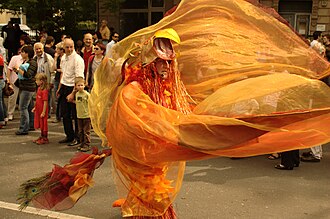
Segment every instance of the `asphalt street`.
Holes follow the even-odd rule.
[[[274,169],[274,165],[280,160],[268,160],[266,156],[260,156],[234,160],[222,157],[207,160],[187,162],[183,185],[180,192],[174,204],[179,219],[250,218],[287,218],[291,219],[298,218],[330,218],[330,174],[329,170],[330,162],[330,151],[329,146],[324,146],[324,157],[320,163],[301,163],[300,167],[290,171]],[[39,131],[34,131],[25,136],[18,136],[14,134],[19,125],[19,121],[16,117],[4,129],[0,129],[0,171],[1,175],[0,182],[0,218],[9,219],[55,218],[78,218],[114,219],[121,218],[119,209],[115,209],[110,206],[117,198],[116,189],[112,179],[111,158],[107,158],[104,164],[94,174],[95,185],[87,193],[73,208],[59,213],[30,208],[23,212],[17,211],[16,195],[19,185],[27,179],[39,176],[52,170],[52,164],[65,165],[76,152],[76,148],[56,143],[64,137],[62,123],[49,123],[49,135],[50,145],[36,145],[31,141],[39,136]],[[92,144],[100,148],[100,140],[93,132],[92,137]]]

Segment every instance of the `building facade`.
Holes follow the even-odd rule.
[[[178,4],[181,0],[126,0],[120,5],[120,9],[116,12],[112,13],[108,10],[104,10],[104,0],[98,0],[97,6],[99,21],[103,19],[107,20],[109,25],[115,28],[116,31],[120,33],[121,38],[125,37],[134,32],[142,28],[158,22],[169,9]],[[306,37],[310,36],[316,30],[322,31],[326,33],[330,33],[330,5],[329,0],[259,0],[259,2],[267,6],[275,9],[280,15],[286,19],[297,32]]]
[[[9,10],[4,8],[0,14],[0,24],[6,24],[9,22],[7,21],[12,21],[13,23],[26,24],[26,15],[18,11]]]
[[[286,19],[297,32],[306,37],[312,35],[314,31],[321,31],[326,33],[330,33],[330,4],[328,0],[260,0],[259,2],[267,6],[274,8],[282,17]]]
[[[161,20],[164,14],[175,5],[181,1],[179,0],[126,0],[120,5],[120,9],[116,12],[111,12],[108,10],[104,10],[104,0],[99,0],[97,6],[99,22],[104,19],[108,21],[108,26],[112,26],[120,34],[121,38],[123,38],[136,31],[142,28],[156,23]]]

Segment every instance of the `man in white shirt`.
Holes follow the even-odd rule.
[[[301,157],[301,161],[306,162],[320,162],[322,158],[323,154],[322,145],[320,145],[312,147],[310,152],[304,152]],[[322,32],[318,31],[315,31],[313,34],[313,40],[310,45],[310,47],[320,54],[323,58],[325,56],[325,52],[326,50],[323,44],[321,43],[322,39]]]
[[[65,52],[61,59],[61,64],[62,76],[57,94],[59,97],[60,106],[63,120],[64,131],[66,135],[66,138],[58,142],[61,143],[68,143],[68,146],[73,146],[79,144],[78,137],[78,128],[76,112],[75,104],[72,101],[74,94],[75,79],[78,77],[84,77],[84,62],[83,58],[76,53],[74,47],[74,43],[72,39],[64,39],[63,47]],[[75,129],[73,129],[72,118],[75,122]]]
[[[20,49],[18,52],[19,54],[12,57],[8,65],[7,76],[7,80],[12,86],[14,90],[14,94],[8,97],[8,118],[9,120],[13,120],[14,116],[14,113],[18,96],[19,90],[19,88],[14,84],[18,77],[14,70],[17,66],[19,66],[23,63],[23,59],[21,55],[20,54]]]
[[[323,57],[325,54],[325,50],[326,52],[324,45],[321,43],[322,39],[322,32],[318,31],[315,31],[313,34],[313,40],[310,45],[310,47],[316,51]]]
[[[111,40],[106,46],[106,56],[114,44],[118,42],[119,40],[119,34],[117,32],[113,32],[111,35]]]

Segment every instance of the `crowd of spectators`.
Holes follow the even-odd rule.
[[[82,36],[82,40],[74,41],[71,37],[63,34],[60,41],[56,42],[54,37],[49,35],[45,32],[41,33],[37,42],[33,42],[30,38],[28,34],[18,30],[17,27],[10,22],[3,29],[6,33],[6,39],[0,38],[0,129],[5,128],[6,124],[15,119],[15,110],[18,108],[20,116],[20,124],[15,134],[18,135],[28,135],[30,131],[34,131],[36,128],[41,129],[41,136],[32,142],[38,144],[45,144],[49,143],[47,134],[48,128],[48,121],[55,123],[63,122],[64,132],[66,137],[58,143],[74,146],[80,144],[77,150],[86,151],[90,150],[90,121],[88,113],[88,104],[89,93],[93,87],[94,81],[94,73],[104,58],[105,56],[106,48],[110,49],[119,39],[119,34],[107,26],[107,22],[103,20],[99,29],[93,33],[87,33]],[[13,94],[9,96],[5,102],[2,90],[6,85],[13,90]]]

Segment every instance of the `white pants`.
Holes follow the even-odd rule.
[[[320,159],[322,158],[322,145],[317,146],[311,148],[312,153],[315,158]]]
[[[13,115],[15,110],[17,98],[19,93],[19,88],[14,85],[13,84],[14,94],[8,97],[8,115]]]

